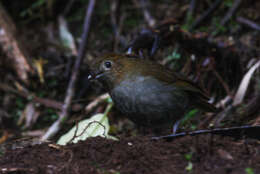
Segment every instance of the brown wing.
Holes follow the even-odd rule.
[[[211,111],[211,112],[216,110],[214,106],[208,103],[209,98],[203,90],[196,84],[187,78],[181,75],[169,70],[163,66],[159,64],[155,63],[151,61],[145,60],[139,58],[117,57],[116,59],[118,64],[120,64],[120,60],[125,62],[121,65],[125,66],[121,68],[132,70],[131,71],[127,71],[129,76],[131,72],[134,75],[141,74],[139,75],[147,76],[151,76],[165,83],[170,85],[174,85],[174,87],[178,88],[187,92],[191,102],[196,107],[200,108],[206,111]],[[123,73],[121,76],[124,77]],[[128,60],[126,61],[123,60],[126,59]]]
[[[177,88],[179,88],[183,90],[189,94],[189,97],[194,106],[203,110],[211,112],[215,112],[217,110],[216,109],[212,104],[208,103],[209,98],[207,94],[203,91],[201,87],[189,79],[182,75],[174,72],[167,69],[161,65],[146,61],[148,62],[145,63],[148,67],[142,70],[143,75],[151,75],[159,80],[164,82],[170,85],[174,85]]]

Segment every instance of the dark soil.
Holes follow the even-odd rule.
[[[153,141],[146,137],[139,136],[131,138],[123,138],[118,141],[110,140],[98,137],[89,139],[78,143],[65,146],[58,146],[52,143],[48,143],[9,150],[7,150],[2,158],[0,158],[0,167],[2,171],[5,167],[8,173],[50,173],[54,174],[99,173],[146,173],[153,174],[176,173],[180,174],[184,173],[209,174],[245,174],[247,170],[252,170],[255,174],[260,173],[260,143],[254,140],[238,140],[228,137],[205,135],[201,135],[196,137],[183,137],[170,142],[163,140]],[[193,165],[188,173],[187,167],[189,163]],[[190,160],[187,156],[191,156]]]

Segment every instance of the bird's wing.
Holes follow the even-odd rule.
[[[209,97],[203,89],[198,85],[192,81],[188,79],[180,74],[175,73],[171,71],[166,70],[164,71],[159,71],[163,73],[163,74],[158,75],[158,74],[154,76],[159,80],[162,81],[169,85],[173,85],[173,86],[182,90],[188,93],[189,95],[189,97],[194,106],[203,110],[211,112],[216,112],[216,108],[212,105],[209,102],[208,104]]]

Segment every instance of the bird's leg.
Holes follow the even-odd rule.
[[[143,59],[144,59],[144,54],[142,49],[141,48],[138,52],[140,57]]]
[[[182,120],[177,120],[179,121],[176,121],[173,127],[173,134],[176,134],[178,127],[181,121]]]

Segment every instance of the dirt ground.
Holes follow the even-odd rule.
[[[250,139],[238,140],[228,137],[204,135],[193,137],[183,137],[170,142],[163,140],[152,140],[147,137],[138,136],[129,138],[123,138],[118,141],[111,140],[99,137],[91,138],[76,144],[72,144],[65,146],[60,146],[50,143],[46,143],[35,145],[31,145],[21,148],[17,147],[13,149],[8,145],[5,154],[0,160],[0,169],[6,173],[32,173],[43,174],[47,173],[58,174],[96,173],[100,174],[111,173],[115,174],[118,173],[122,174],[139,173],[161,174],[176,173],[180,174],[184,173],[203,174],[243,174],[260,173],[260,142]]]

